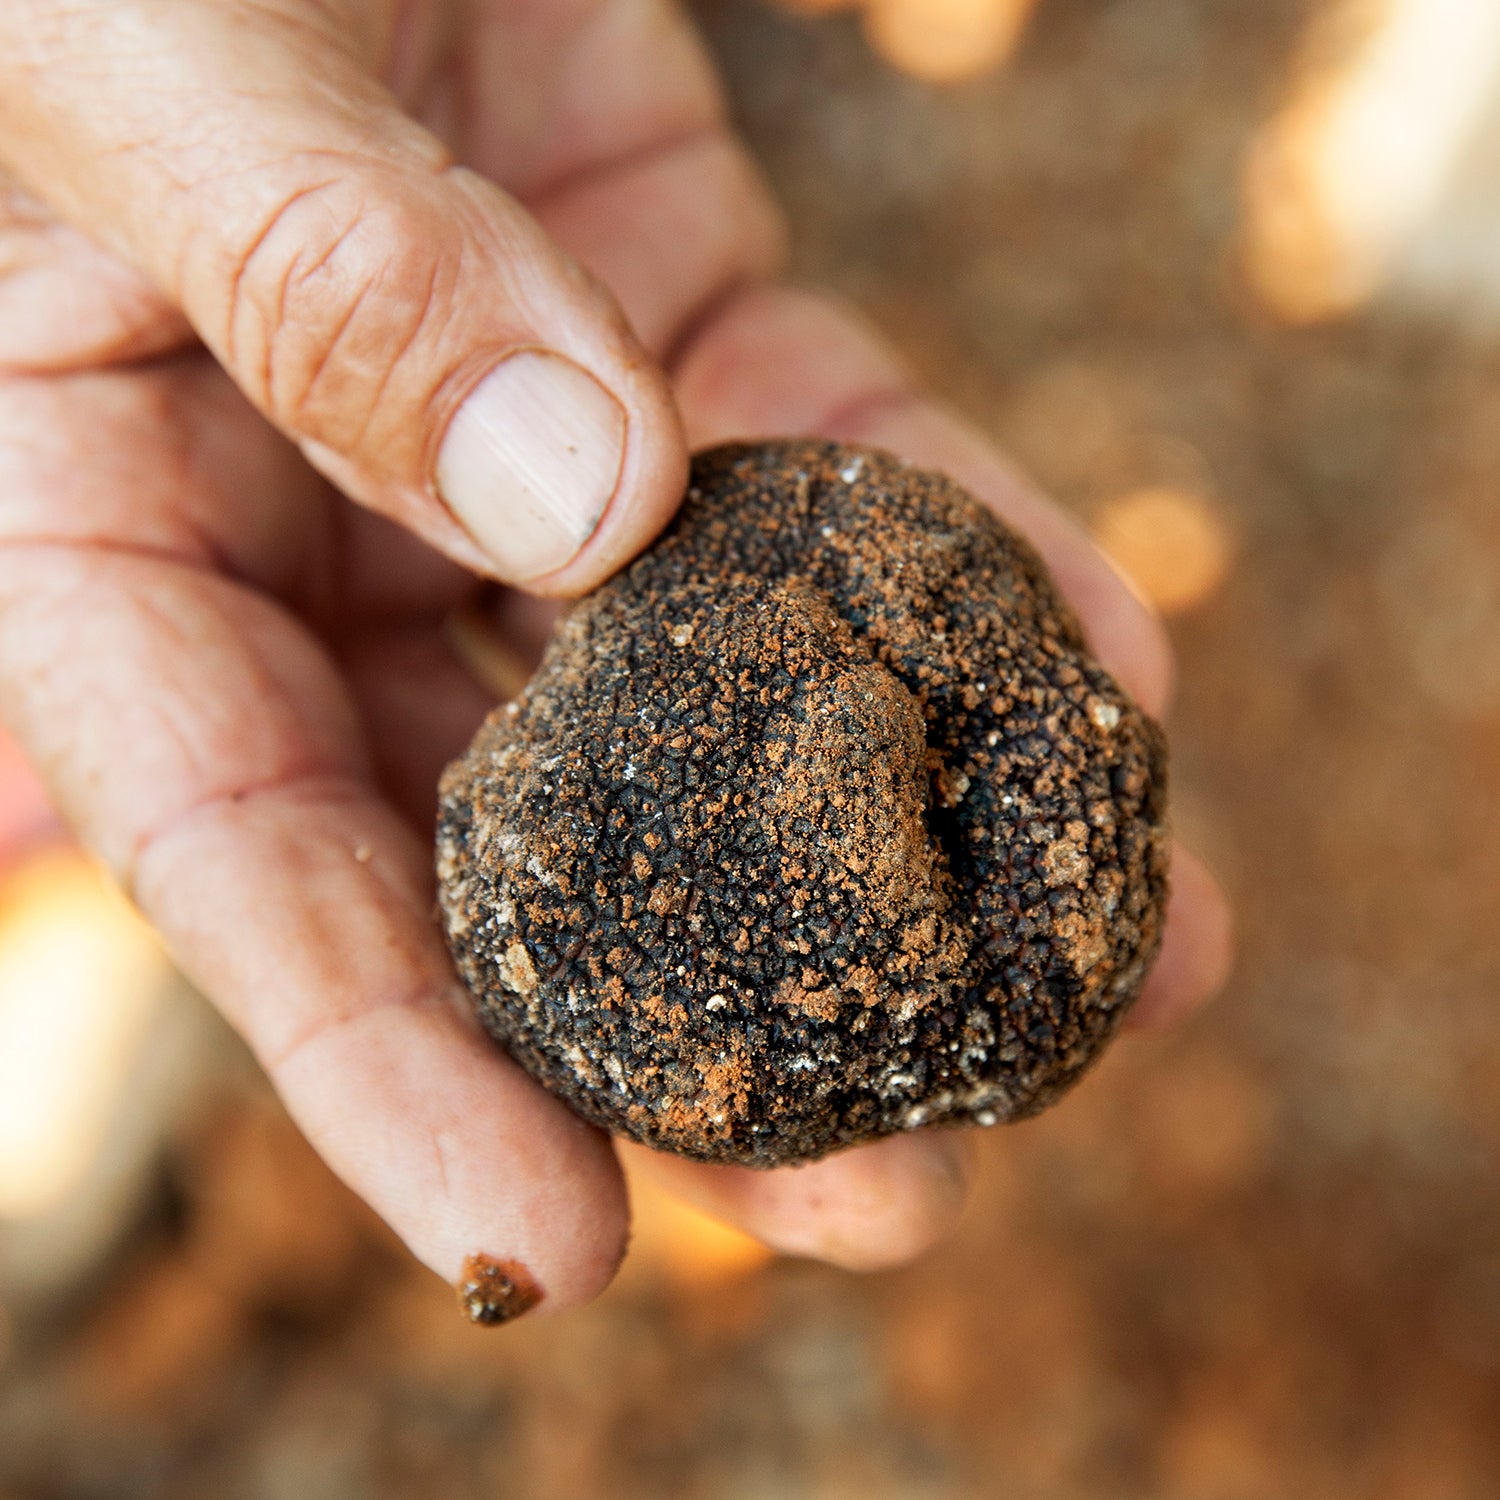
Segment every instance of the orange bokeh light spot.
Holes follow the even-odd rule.
[[[1282,321],[1299,325],[1336,317],[1357,309],[1379,292],[1438,210],[1446,184],[1492,104],[1500,77],[1500,11],[1491,0],[1344,0],[1330,12],[1361,40],[1332,59],[1310,44],[1310,58],[1287,104],[1261,129],[1247,157],[1244,181],[1243,259],[1247,280],[1265,308]]]
[[[707,1287],[737,1281],[761,1268],[773,1258],[773,1252],[750,1236],[688,1204],[643,1173],[632,1173],[631,1195],[633,1215],[632,1258],[658,1271],[678,1285]]]
[[[929,83],[949,83],[980,76],[1007,60],[1019,41],[1036,0],[866,0],[864,23],[871,44],[884,59],[904,73]]]
[[[153,935],[94,864],[78,854],[65,850],[38,856],[9,875],[0,890],[0,1220],[35,1218],[55,1210],[84,1179],[110,1132],[131,1059],[166,990],[170,967]]]
[[[1098,540],[1156,607],[1165,614],[1179,613],[1202,603],[1220,587],[1229,572],[1233,551],[1229,531],[1206,497],[1184,489],[1156,486],[1138,489],[1106,505],[1094,527]]]

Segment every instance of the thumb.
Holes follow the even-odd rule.
[[[488,180],[453,164],[441,142],[403,114],[370,71],[382,39],[361,34],[372,7],[338,0],[302,4],[216,0],[117,0],[99,7],[12,0],[0,10],[0,157],[58,212],[142,270],[178,306],[251,400],[348,494],[400,520],[473,568],[553,593],[585,589],[619,567],[664,525],[685,484],[686,449],[665,378],[639,347],[612,299],[552,244],[521,207]]]

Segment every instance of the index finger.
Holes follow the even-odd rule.
[[[627,1216],[622,1181],[606,1138],[584,1126],[479,1032],[456,997],[457,981],[431,919],[430,849],[376,794],[361,726],[343,685],[311,634],[280,607],[205,563],[193,534],[193,515],[230,508],[223,490],[122,507],[113,488],[120,475],[83,461],[67,494],[67,525],[87,531],[86,541],[47,527],[46,482],[13,432],[0,512],[0,709],[80,835],[107,858],[188,973],[247,1038],[315,1148],[432,1269],[456,1283],[471,1255],[516,1263],[555,1306],[589,1298],[610,1279],[623,1248]],[[52,420],[87,455],[92,420],[85,388],[58,381]],[[143,467],[137,483],[212,485],[207,472]]]

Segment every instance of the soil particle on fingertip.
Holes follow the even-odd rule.
[[[543,1300],[543,1293],[525,1267],[517,1261],[495,1259],[484,1255],[472,1255],[465,1260],[461,1277],[456,1290],[461,1307],[470,1321],[477,1325],[493,1326],[511,1321],[529,1311]]]
[[[654,548],[570,613],[523,698],[495,713],[444,777],[438,835],[440,899],[453,953],[488,1030],[539,1080],[600,1126],[690,1157],[772,1166],[929,1123],[1016,1120],[1047,1104],[1083,1071],[1117,1027],[1157,950],[1166,900],[1165,745],[1161,733],[1088,653],[1078,625],[1030,548],[951,481],[872,451],[812,441],[723,447],[699,456],[682,512]]]

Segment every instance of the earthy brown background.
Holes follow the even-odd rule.
[[[1182,679],[1173,722],[1179,827],[1222,871],[1240,914],[1240,971],[1219,1006],[1172,1037],[1124,1042],[1065,1107],[985,1140],[981,1190],[955,1241],[907,1272],[864,1279],[780,1262],[654,1198],[642,1203],[638,1253],[600,1304],[565,1318],[486,1335],[461,1325],[445,1290],[411,1268],[307,1154],[248,1071],[175,1125],[163,1169],[110,1262],[39,1312],[14,1309],[0,1379],[0,1500],[481,1497],[635,1500],[1224,1500],[1292,1496],[1486,1500],[1500,1493],[1500,518],[1500,343],[1460,318],[1413,312],[1394,294],[1316,329],[1281,326],[1250,294],[1237,257],[1244,152],[1285,96],[1316,0],[1043,0],[1017,55],[1003,70],[942,90],[911,79],[872,53],[854,16],[800,17],[737,0],[701,7],[745,126],[793,213],[799,274],[839,286],[897,338],[918,370],[1125,552],[1171,609]],[[1178,530],[1142,523],[1141,491],[1167,496]]]

